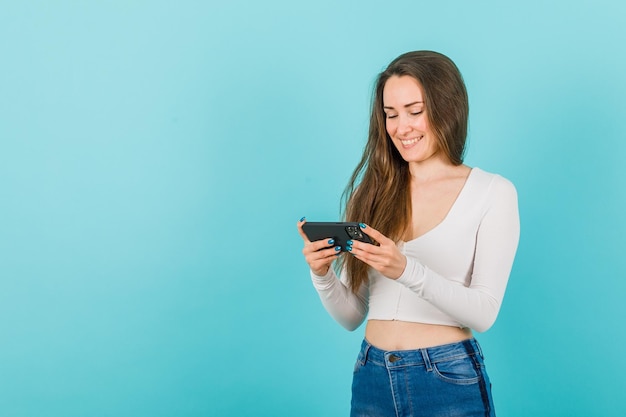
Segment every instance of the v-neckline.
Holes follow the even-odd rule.
[[[448,211],[442,220],[433,227],[424,233],[414,238],[407,241],[401,241],[405,244],[417,241],[432,233],[443,225],[453,212],[465,193],[465,191],[468,187],[468,185],[473,174],[477,168],[473,166],[468,174],[462,187],[458,193],[453,203],[450,207]]]

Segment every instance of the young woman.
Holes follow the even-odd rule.
[[[519,240],[519,220],[516,189],[501,176],[463,165],[468,119],[468,101],[465,86],[459,70],[449,58],[436,52],[416,51],[399,56],[378,77],[373,101],[368,141],[362,157],[346,189],[345,220],[361,222],[362,230],[376,241],[375,245],[357,241],[349,242],[348,253],[341,256],[331,240],[310,242],[302,230],[305,218],[297,224],[305,243],[303,253],[310,267],[312,280],[327,311],[347,329],[354,330],[367,318],[365,337],[354,369],[351,416],[494,416],[490,384],[479,345],[472,335],[472,329],[483,333],[495,322],[503,297]],[[331,266],[337,259],[339,278]]]

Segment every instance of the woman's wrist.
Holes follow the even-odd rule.
[[[400,278],[404,273],[406,269],[407,261],[406,255],[402,255],[401,258],[401,262],[399,262],[397,267],[395,267],[393,273],[392,272],[393,277],[388,277],[394,280],[396,280]]]
[[[326,277],[328,275],[330,268],[330,266],[325,267],[327,268],[321,268],[315,269],[311,268],[311,273],[317,277],[322,278]]]

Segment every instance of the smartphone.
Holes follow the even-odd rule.
[[[373,240],[366,234],[362,230],[357,222],[305,222],[302,227],[310,241],[315,241],[332,238],[334,241],[334,246],[340,246],[342,252],[346,252],[346,242],[349,240],[357,240],[368,243],[373,244]]]

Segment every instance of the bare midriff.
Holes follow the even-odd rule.
[[[369,343],[378,348],[389,351],[406,350],[411,350],[436,346],[463,341],[473,337],[470,329],[441,325],[437,325],[391,320],[368,320],[366,328],[365,337]]]

